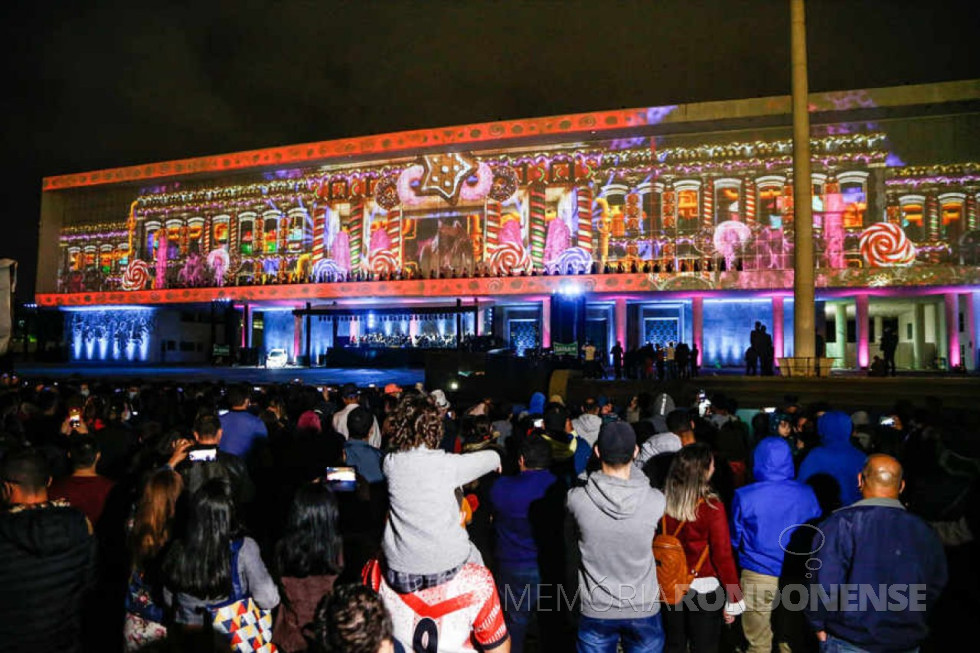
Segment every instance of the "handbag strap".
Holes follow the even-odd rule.
[[[241,585],[239,573],[239,564],[240,552],[244,542],[244,538],[231,541],[231,562],[230,569],[232,584],[232,594],[228,600],[240,600],[246,597]]]

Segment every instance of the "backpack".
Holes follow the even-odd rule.
[[[669,605],[677,605],[687,593],[692,582],[708,557],[709,546],[705,546],[693,570],[689,570],[686,555],[682,544],[677,537],[686,523],[682,520],[672,535],[667,533],[666,526],[666,516],[663,516],[661,526],[661,532],[655,536],[652,546],[656,567],[657,578],[663,602]]]

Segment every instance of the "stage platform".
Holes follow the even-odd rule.
[[[629,400],[630,396],[643,392],[656,393],[664,391],[681,401],[693,400],[700,388],[710,395],[720,392],[737,399],[741,408],[748,408],[783,405],[785,395],[795,395],[801,404],[825,401],[836,407],[848,410],[868,409],[877,411],[889,409],[898,401],[907,401],[923,407],[928,396],[940,398],[945,408],[980,413],[980,376],[932,376],[915,372],[895,377],[871,378],[866,376],[836,375],[828,378],[772,377],[751,377],[733,374],[702,376],[691,380],[660,383],[634,380],[589,380],[573,374],[568,382],[567,396],[573,403],[589,396],[605,395],[617,403]]]
[[[142,365],[124,366],[65,364],[57,365],[25,363],[15,366],[15,372],[23,377],[36,378],[66,378],[75,374],[83,378],[106,380],[127,380],[138,378],[148,381],[172,380],[193,381],[223,381],[227,383],[287,383],[297,379],[308,385],[336,385],[349,382],[362,386],[373,384],[382,385],[393,382],[403,386],[424,382],[425,373],[424,369],[398,368],[319,368],[291,367],[275,369],[268,369],[261,367],[217,367],[205,365]]]

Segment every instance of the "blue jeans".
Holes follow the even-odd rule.
[[[529,624],[532,616],[537,609],[541,579],[539,570],[535,567],[527,568],[509,568],[503,565],[498,569],[497,582],[506,625],[510,636],[512,653],[522,653]]]
[[[580,616],[576,653],[616,653],[618,642],[622,643],[624,653],[661,653],[664,646],[664,633],[659,613],[646,618],[624,619],[600,619],[584,616]]]
[[[862,648],[847,641],[836,637],[828,633],[826,641],[820,643],[819,649],[820,653],[869,653],[866,649]],[[905,653],[918,653],[919,647],[908,649]]]

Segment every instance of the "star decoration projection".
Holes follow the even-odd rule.
[[[457,202],[462,185],[466,179],[477,172],[478,163],[471,155],[456,153],[423,155],[420,162],[424,170],[418,187],[416,191],[417,195],[438,195],[454,206]]]

